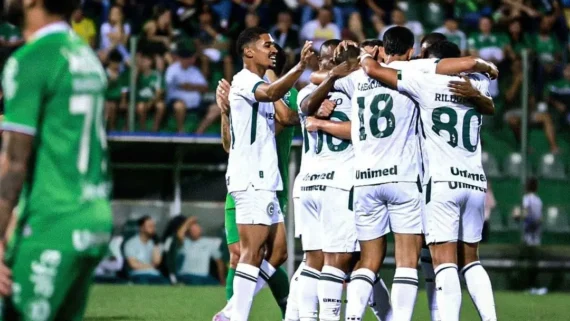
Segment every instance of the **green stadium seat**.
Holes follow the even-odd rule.
[[[503,172],[506,176],[515,178],[520,176],[522,169],[522,155],[519,153],[512,153],[507,157],[505,159],[503,168]]]
[[[482,155],[482,163],[486,176],[490,178],[500,178],[502,175],[500,171],[497,159],[491,154],[483,150]]]
[[[570,232],[569,218],[569,214],[567,210],[561,206],[553,205],[551,206],[547,206],[543,214],[544,230],[546,231],[562,233]]]
[[[539,163],[538,168],[538,175],[543,178],[549,179],[562,180],[567,179],[567,175],[565,169],[564,163],[561,158],[552,154],[548,153],[543,155]]]

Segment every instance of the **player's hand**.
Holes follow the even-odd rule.
[[[301,51],[299,64],[302,69],[305,69],[308,64],[314,53],[312,50],[313,41],[305,41],[305,43]]]
[[[11,279],[12,275],[11,271],[4,262],[4,258],[5,246],[4,242],[0,242],[0,296],[5,297],[10,295],[12,290],[12,281]]]
[[[319,125],[321,120],[315,117],[314,117],[310,116],[312,117],[307,117],[307,119],[305,121],[305,127],[308,132],[314,132],[319,130]]]
[[[475,88],[473,86],[470,80],[467,76],[463,76],[463,81],[449,81],[448,86],[449,90],[454,94],[461,97],[470,98],[476,97],[480,95],[480,92]]]
[[[315,116],[319,118],[329,118],[334,111],[336,107],[336,103],[333,102],[327,99],[323,101],[321,105],[317,111]]]
[[[334,67],[329,73],[330,76],[339,79],[337,78],[342,78],[347,76],[360,67],[358,64],[352,63],[352,64],[346,61]]]
[[[499,71],[496,65],[490,62],[488,62],[489,66],[489,70],[486,72],[490,75],[488,76],[493,80],[497,79],[499,75]]]
[[[231,85],[230,86],[229,82],[224,79],[223,79],[219,81],[216,91],[216,103],[223,113],[228,114],[229,114],[230,110],[230,106],[228,96],[229,98],[229,93]]]
[[[351,46],[359,48],[359,46],[356,42],[349,40],[343,40],[335,49],[333,55],[334,59],[336,60],[338,56],[339,56]]]

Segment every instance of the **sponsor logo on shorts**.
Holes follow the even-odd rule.
[[[33,321],[44,321],[48,319],[51,313],[51,308],[48,301],[42,298],[41,299],[37,299],[33,301],[28,304],[27,316]]]
[[[466,170],[460,170],[459,168],[455,167],[450,167],[450,171],[452,175],[466,178],[475,181],[487,182],[485,175],[481,173],[482,174],[475,173],[471,173]]]
[[[484,188],[480,187],[464,183],[458,182],[448,182],[449,188],[452,189],[469,189],[481,191],[486,193],[488,191]]]
[[[313,185],[311,186],[305,186],[301,187],[301,191],[326,191],[326,186],[324,185]]]
[[[275,206],[273,202],[272,202],[268,204],[267,209],[267,213],[269,216],[273,216],[275,210]]]
[[[335,171],[333,171],[326,173],[311,174],[309,173],[304,176],[303,181],[307,181],[326,180],[332,180],[334,179]]]
[[[397,165],[394,166],[389,168],[379,169],[368,169],[363,171],[357,170],[356,173],[356,179],[369,179],[381,177],[386,176],[393,176],[398,175]]]

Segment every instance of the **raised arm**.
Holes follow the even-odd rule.
[[[486,73],[490,75],[491,79],[496,79],[498,76],[498,69],[491,63],[484,61],[483,59],[471,57],[463,57],[459,58],[449,58],[443,59],[437,64],[436,69],[436,73],[446,75],[456,75],[462,73],[471,73],[475,72],[482,73]]]
[[[294,110],[288,107],[282,99],[280,99],[274,102],[275,112],[275,120],[283,126],[294,126],[299,124],[300,122],[298,113]],[[266,73],[268,80],[272,82],[278,81],[277,75],[275,74],[273,70],[268,70]]]
[[[351,121],[346,121],[342,122],[327,120],[320,119],[313,117],[308,117],[305,124],[307,131],[312,132],[320,130],[340,139],[349,140],[351,139]]]
[[[366,74],[370,77],[383,83],[387,85],[393,89],[397,89],[398,77],[398,71],[394,69],[382,67],[370,54],[366,54],[360,57],[360,64]]]
[[[334,88],[334,82],[340,78],[345,77],[353,71],[353,68],[346,62],[344,62],[339,65],[333,68],[328,74],[324,81],[308,96],[304,99],[300,107],[303,113],[310,116],[314,115],[317,111],[323,102],[328,96],[330,91]]]
[[[230,107],[228,98],[230,87],[230,83],[223,79],[219,81],[216,91],[216,102],[218,106],[221,110],[221,129],[222,145],[225,150],[228,154],[231,146],[230,119],[229,121]]]
[[[458,96],[464,97],[470,100],[474,105],[474,109],[481,114],[486,115],[494,115],[495,110],[494,103],[491,97],[486,95],[473,86],[469,78],[467,77],[463,77],[463,81],[451,81],[448,86],[451,92]]]
[[[304,46],[301,52],[301,61],[285,75],[270,84],[263,82],[259,83],[254,89],[255,100],[261,102],[275,102],[283,97],[294,85],[305,69],[309,60],[314,53],[310,50],[313,42],[307,41]]]

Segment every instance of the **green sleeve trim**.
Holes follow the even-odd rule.
[[[403,71],[399,70],[397,72],[397,78],[398,80],[402,80],[402,72]]]
[[[440,59],[436,59],[434,63],[437,64],[442,60]]]
[[[258,86],[264,83],[264,81],[260,81],[254,85],[252,91],[252,93],[256,93],[255,92]]]

